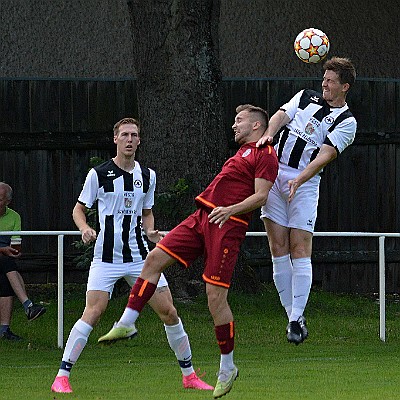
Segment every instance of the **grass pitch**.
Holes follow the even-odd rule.
[[[268,284],[262,294],[252,295],[230,293],[230,303],[235,316],[236,330],[235,362],[239,368],[240,374],[226,400],[346,399],[350,400],[367,399],[398,399],[400,394],[400,304],[388,301],[386,319],[386,344],[379,340],[379,306],[374,299],[352,295],[336,295],[313,290],[306,310],[310,337],[301,345],[297,346],[287,343],[285,335],[286,319],[273,286]],[[16,304],[11,330],[25,338],[23,342],[0,341],[0,400],[42,400],[51,399],[110,400],[114,399],[153,400],[212,399],[212,392],[182,389],[180,369],[168,345],[162,324],[150,308],[146,307],[137,324],[140,333],[136,338],[108,346],[97,344],[97,338],[109,330],[113,323],[121,315],[127,300],[125,296],[111,301],[108,310],[90,336],[88,344],[72,371],[70,381],[74,392],[70,394],[56,394],[49,390],[61,362],[62,350],[57,348],[57,303],[53,296],[34,299],[49,302],[47,313],[38,320],[28,323],[20,305]],[[208,372],[203,379],[214,386],[219,365],[219,353],[205,297],[201,296],[190,303],[175,302],[190,338],[195,368]],[[74,323],[80,316],[84,307],[84,293],[71,291],[65,298],[65,338]]]

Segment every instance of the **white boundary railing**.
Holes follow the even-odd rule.
[[[379,233],[357,232],[315,232],[313,236],[328,237],[373,237],[378,238],[379,248],[379,257],[378,261],[379,271],[379,295],[380,317],[379,334],[381,341],[386,341],[386,294],[385,271],[385,237],[400,238],[400,233]],[[63,306],[64,300],[63,294],[64,283],[63,278],[64,272],[63,268],[64,264],[64,236],[81,236],[80,231],[0,231],[0,235],[43,236],[58,236],[58,287],[57,291],[58,311],[58,347],[63,349],[64,317],[64,310]],[[266,237],[266,232],[247,232],[246,236],[262,237]]]
[[[388,237],[400,238],[400,233],[380,233],[358,232],[314,232],[314,236],[325,237],[373,237],[378,238],[379,246],[379,257],[378,261],[379,271],[379,297],[380,315],[379,336],[382,341],[386,342],[386,293],[385,270],[385,238]],[[248,232],[246,236],[266,236],[266,232]]]
[[[63,348],[64,338],[63,339],[64,331],[64,269],[64,236],[78,235],[81,236],[80,231],[0,231],[0,235],[10,235],[33,236],[57,236],[58,241],[57,260],[57,272],[58,276],[57,285],[58,324],[58,333],[57,338],[58,348]]]

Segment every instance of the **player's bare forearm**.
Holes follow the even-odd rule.
[[[221,227],[231,216],[243,214],[252,211],[265,204],[267,196],[257,194],[254,194],[241,202],[230,206],[224,207],[222,206],[216,207],[210,212],[209,217],[209,222],[217,224]]]
[[[76,204],[73,210],[73,219],[82,236],[82,241],[86,244],[95,240],[97,236],[95,230],[87,224],[86,213],[86,207],[80,203],[76,203]]]
[[[143,209],[142,212],[142,225],[144,233],[151,242],[156,243],[160,241],[164,236],[165,235],[154,228],[154,214],[153,214],[151,209]]]
[[[209,222],[217,224],[221,227],[231,216],[243,214],[250,212],[264,205],[267,199],[269,191],[274,183],[268,181],[264,179],[256,179],[255,186],[255,193],[245,199],[241,202],[233,205],[224,207],[222,206],[216,207],[210,212],[209,217]]]
[[[290,202],[293,198],[298,188],[304,183],[320,172],[323,168],[337,157],[337,152],[335,148],[331,146],[327,145],[323,145],[320,152],[316,158],[294,179],[288,181],[289,189],[289,195],[288,199]]]
[[[279,130],[281,128],[289,122],[290,120],[289,116],[282,110],[278,110],[270,119],[266,130],[262,137],[258,141],[256,145],[257,147],[268,144],[272,143],[274,137]]]
[[[327,145],[323,145],[319,153],[315,159],[303,170],[301,174],[301,183],[303,183],[310,179],[318,173],[327,165],[332,161],[337,158],[337,152],[335,148],[331,146]]]

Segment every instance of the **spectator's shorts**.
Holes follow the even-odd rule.
[[[12,271],[17,271],[17,265],[14,259],[10,257],[6,256],[0,255],[0,274],[5,274]]]
[[[5,297],[14,296],[14,292],[6,275],[6,273],[17,270],[16,264],[15,260],[9,257],[5,256],[0,256],[0,297]]]

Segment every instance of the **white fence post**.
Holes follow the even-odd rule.
[[[80,231],[0,231],[0,235],[5,235],[10,236],[14,235],[29,236],[58,236],[57,265],[58,273],[57,288],[58,296],[57,294],[58,308],[58,320],[57,324],[58,326],[57,343],[59,348],[63,348],[63,313],[64,306],[63,301],[64,285],[63,280],[64,252],[63,243],[64,235],[70,235],[79,236],[81,235]]]
[[[63,347],[63,332],[64,318],[63,320],[64,313],[63,308],[64,310],[64,301],[63,297],[64,287],[63,271],[64,257],[63,258],[64,252],[63,245],[64,235],[58,235],[58,280],[57,293],[58,298],[57,302],[58,308],[58,347],[62,349]]]
[[[386,296],[385,273],[385,236],[379,236],[379,296],[380,318],[380,338],[384,343],[386,339],[386,322],[385,314],[386,314],[385,310],[386,300],[385,302]]]

